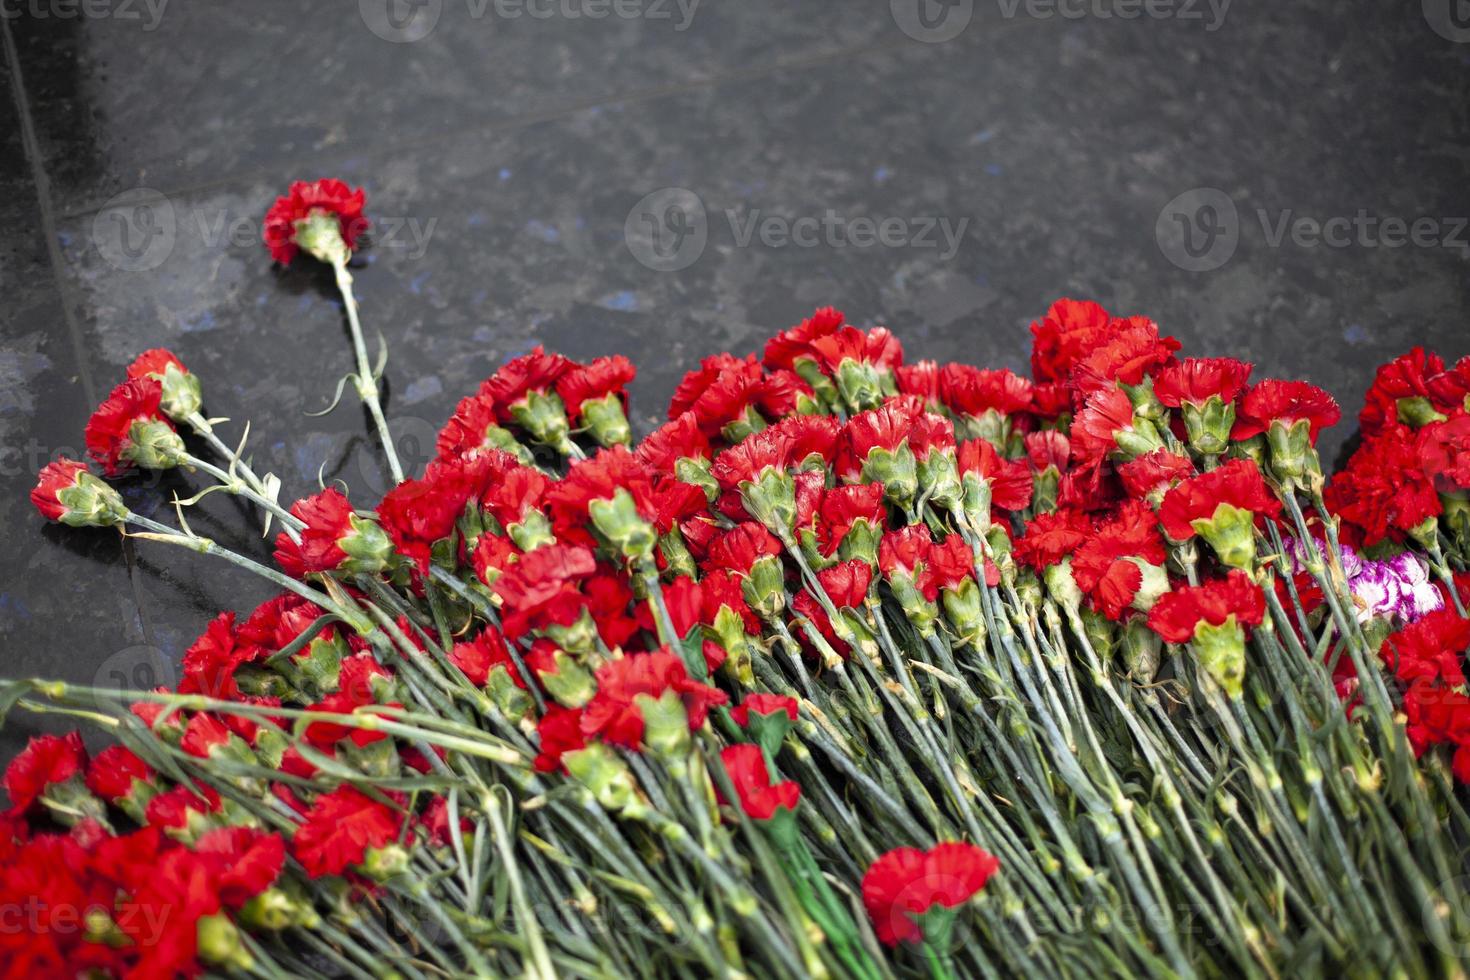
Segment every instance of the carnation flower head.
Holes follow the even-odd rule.
[[[580,724],[583,734],[589,737],[596,736],[607,743],[636,751],[643,744],[647,725],[646,709],[668,692],[681,704],[689,732],[704,725],[710,707],[726,703],[728,697],[721,691],[690,678],[683,659],[665,649],[654,652],[629,654],[604,664],[596,670],[597,692],[585,708]]]
[[[358,240],[369,224],[364,214],[366,195],[362,188],[353,189],[340,180],[327,178],[311,182],[297,181],[292,183],[286,195],[278,198],[267,212],[263,225],[263,239],[275,261],[288,266],[302,249],[324,262],[344,261],[357,247]]]
[[[1112,317],[1103,307],[1093,301],[1080,301],[1063,298],[1056,301],[1041,320],[1033,322],[1030,327],[1033,338],[1031,361],[1033,379],[1039,383],[1067,381],[1077,361],[1105,337]]]
[[[1000,866],[998,859],[977,846],[962,842],[943,842],[926,851],[913,848],[899,848],[883,854],[867,869],[861,884],[864,903],[879,939],[890,947],[901,942],[917,943],[927,938],[942,943],[943,934],[927,936],[923,921],[932,909],[956,909],[982,890]]]
[[[1159,513],[1161,523],[1172,541],[1184,542],[1199,534],[1207,540],[1223,563],[1231,567],[1245,569],[1250,568],[1255,556],[1255,527],[1266,519],[1275,518],[1281,512],[1281,502],[1267,487],[1257,464],[1248,457],[1230,461],[1214,470],[1186,478],[1164,495]]]
[[[104,474],[110,477],[121,476],[136,465],[149,469],[171,468],[181,463],[186,450],[172,422],[164,415],[160,406],[163,386],[154,378],[145,377],[126,381],[117,386],[91,416],[86,426],[84,436],[89,455],[102,467]]]
[[[766,343],[763,354],[763,363],[770,369],[795,369],[799,360],[804,359],[815,362],[818,357],[811,347],[812,342],[837,332],[846,323],[842,311],[829,307],[816,309],[812,316],[773,337]]]
[[[800,786],[793,781],[772,782],[764,753],[760,746],[748,743],[729,746],[721,750],[721,762],[735,790],[742,810],[753,820],[768,821],[777,817],[778,811],[794,812],[800,798]]]
[[[317,798],[305,815],[305,820],[297,827],[292,842],[292,853],[312,878],[341,874],[349,868],[363,865],[371,850],[384,848],[398,840],[403,821],[391,808],[368,797],[350,785],[344,785]]]

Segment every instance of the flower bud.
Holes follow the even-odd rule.
[[[917,461],[906,441],[892,451],[879,447],[870,448],[862,466],[861,474],[864,482],[884,485],[886,498],[905,509],[913,504],[918,488]]]
[[[947,622],[957,639],[978,648],[982,648],[986,635],[986,627],[984,622],[979,584],[972,578],[967,578],[960,583],[958,588],[945,588],[941,590],[941,598]]]
[[[786,604],[784,569],[779,558],[772,555],[764,555],[753,562],[748,573],[742,582],[742,592],[747,603],[758,616],[767,621],[773,620],[781,614]]]
[[[397,843],[391,843],[384,846],[368,848],[359,869],[364,875],[378,882],[385,882],[407,871],[411,858],[409,851],[403,846]]]
[[[790,535],[796,518],[795,484],[790,475],[769,465],[759,473],[755,481],[742,481],[739,486],[741,499],[747,512],[775,535],[784,539]]]
[[[182,462],[187,452],[182,439],[169,423],[155,419],[141,419],[134,422],[129,431],[130,445],[122,452],[122,458],[132,461],[144,469],[160,470],[174,468]]]
[[[681,758],[688,754],[692,744],[690,736],[688,714],[679,693],[669,688],[655,698],[645,694],[635,695],[634,702],[638,707],[644,722],[643,742],[653,754],[666,758]]]
[[[545,689],[557,703],[569,708],[578,708],[588,703],[597,691],[592,673],[569,654],[561,649],[543,647],[538,650],[533,650],[531,666]]]
[[[1254,513],[1223,502],[1217,505],[1212,516],[1191,521],[1189,525],[1209,543],[1222,563],[1228,567],[1250,571],[1256,555]]]
[[[1313,444],[1310,420],[1304,418],[1289,422],[1283,419],[1273,420],[1266,432],[1266,438],[1269,449],[1271,471],[1278,481],[1290,487],[1310,487],[1321,481],[1320,461]]]

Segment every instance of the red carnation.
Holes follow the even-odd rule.
[[[1194,465],[1188,458],[1161,448],[1139,457],[1119,467],[1118,474],[1129,497],[1149,500],[1156,505],[1168,491],[1181,482],[1194,476],[1196,472]]]
[[[880,940],[891,946],[903,941],[919,942],[926,938],[918,919],[935,907],[950,909],[960,906],[980,891],[1001,866],[998,859],[977,846],[961,842],[944,842],[925,852],[914,848],[899,848],[882,855],[869,867],[862,880],[863,901]]]
[[[725,703],[728,699],[724,692],[689,678],[683,659],[666,650],[650,653],[630,654],[605,664],[596,671],[597,693],[585,708],[580,724],[584,735],[597,735],[610,744],[636,750],[643,739],[644,719],[637,699],[641,694],[657,700],[665,691],[673,691],[683,700],[691,732],[703,725],[710,707]]]
[[[30,495],[31,502],[46,519],[74,526],[110,526],[120,524],[127,516],[127,509],[117,492],[88,471],[85,464],[66,458],[60,458],[49,463],[40,470],[37,482]]]
[[[1078,586],[1109,619],[1119,620],[1127,608],[1136,603],[1144,607],[1168,585],[1163,569],[1167,554],[1153,511],[1142,501],[1128,501],[1118,508],[1113,518],[1100,524],[1095,533],[1080,546],[1073,557],[1072,569]]]
[[[837,608],[861,608],[866,600],[872,577],[872,569],[865,561],[849,560],[836,563],[818,572],[817,577],[822,587]]]
[[[121,745],[110,745],[97,754],[88,766],[86,780],[88,788],[99,797],[110,802],[130,796],[134,792],[134,780],[149,783],[153,777],[153,770],[132,751]]]
[[[760,524],[750,521],[742,523],[714,540],[710,545],[708,559],[713,568],[747,575],[755,562],[764,556],[780,556],[783,551],[780,541]]]
[[[1245,387],[1253,366],[1246,362],[1231,358],[1186,358],[1181,361],[1164,365],[1154,377],[1154,392],[1160,403],[1171,408],[1179,408],[1186,403],[1202,409],[1211,397],[1218,397],[1224,405],[1231,405]]]
[[[18,815],[27,810],[49,785],[67,781],[87,767],[87,754],[79,734],[74,731],[62,736],[42,735],[31,738],[24,749],[12,760],[5,772],[3,781],[11,802],[10,814]]]
[[[1380,658],[1399,680],[1407,684],[1419,678],[1438,679],[1449,685],[1458,687],[1466,683],[1462,664],[1464,652],[1470,645],[1470,621],[1448,607],[1431,613],[1386,638],[1380,650]]]
[[[794,811],[800,799],[800,787],[796,782],[788,780],[772,784],[762,748],[754,744],[740,744],[727,747],[721,751],[721,761],[739,798],[741,808],[752,820],[765,821],[774,818],[778,810]]]
[[[214,698],[235,699],[240,693],[233,676],[239,665],[255,658],[260,648],[240,643],[235,627],[235,613],[225,612],[218,615],[188,649],[183,656],[182,665],[183,678],[179,685],[179,693],[201,694]]]
[[[751,714],[762,717],[767,717],[782,713],[792,722],[796,721],[798,716],[798,704],[796,700],[788,696],[765,693],[756,693],[745,696],[740,704],[730,710],[730,719],[743,728],[748,727]]]
[[[1470,414],[1462,410],[1446,420],[1425,425],[1418,431],[1413,448],[1419,465],[1434,482],[1436,489],[1443,493],[1453,493],[1463,490],[1470,490]]]
[[[1310,440],[1314,445],[1322,428],[1333,425],[1340,419],[1341,413],[1336,401],[1323,390],[1305,382],[1266,379],[1251,387],[1242,398],[1238,411],[1236,423],[1231,435],[1233,439],[1245,439],[1267,431],[1275,421],[1280,421],[1289,427],[1296,421],[1307,420],[1310,428]]]
[[[1274,518],[1281,512],[1281,503],[1267,487],[1256,463],[1247,458],[1233,460],[1214,470],[1185,479],[1165,494],[1159,512],[1161,523],[1171,539],[1177,542],[1187,541],[1197,533],[1205,537],[1222,561],[1235,568],[1247,568],[1254,555],[1254,528],[1264,518]]]
[[[1197,627],[1203,623],[1215,627],[1224,626],[1232,616],[1240,627],[1260,625],[1265,615],[1264,594],[1245,572],[1232,569],[1225,578],[1211,580],[1199,586],[1181,586],[1161,596],[1149,612],[1148,626],[1166,640],[1173,643],[1184,643],[1195,639]]]
[[[612,394],[625,399],[627,385],[633,381],[636,375],[636,367],[622,354],[598,358],[584,366],[575,366],[559,377],[556,383],[556,389],[563,401],[569,415],[575,422],[582,419],[582,409],[585,402],[602,399]]]
[[[988,370],[962,364],[952,363],[944,366],[939,375],[939,392],[941,400],[953,411],[977,417],[991,410],[1006,416],[1030,410],[1032,402],[1032,383],[1007,369]]]
[[[1033,490],[1032,474],[1025,460],[1004,460],[990,442],[982,438],[963,443],[958,448],[957,463],[960,473],[974,473],[991,486],[991,504],[1001,510],[1012,511],[1022,510],[1030,504]]]
[[[816,359],[811,347],[813,341],[831,335],[840,329],[845,322],[843,313],[831,307],[817,309],[811,317],[771,338],[765,346],[763,358],[766,367],[774,369],[794,369],[797,361],[803,358]]]
[[[195,852],[213,862],[219,897],[224,905],[237,909],[275,883],[284,865],[286,843],[279,835],[243,826],[231,826],[213,829],[201,835],[195,845]]]
[[[1398,538],[1441,514],[1442,507],[1432,478],[1423,469],[1412,444],[1391,430],[1365,440],[1349,460],[1345,468],[1334,475],[1324,491],[1325,501],[1331,511],[1362,530],[1364,542],[1372,544],[1391,534]]]
[[[696,418],[692,412],[685,412],[659,428],[643,440],[635,450],[636,455],[651,468],[659,471],[673,473],[680,459],[710,459],[711,447],[708,439],[700,429]]]
[[[1410,351],[1379,367],[1358,419],[1365,435],[1373,435],[1401,424],[1419,428],[1439,415],[1448,415],[1463,409],[1465,396],[1470,392],[1470,371],[1465,370],[1470,361],[1464,361],[1448,372],[1441,357],[1416,346]]]
[[[136,464],[151,468],[161,468],[178,464],[176,453],[182,450],[172,422],[163,415],[160,406],[162,386],[152,378],[141,378],[124,382],[116,387],[105,401],[96,409],[86,425],[84,437],[89,455],[100,465],[107,476],[120,476]]]
[[[492,671],[498,666],[504,668],[516,686],[524,688],[525,684],[509,653],[504,637],[495,627],[486,625],[472,641],[456,643],[449,655],[449,660],[464,673],[471,683],[482,688],[488,681]]]
[[[1097,463],[1117,452],[1127,439],[1134,434],[1140,420],[1135,419],[1133,405],[1127,394],[1117,387],[1106,387],[1092,393],[1074,419],[1071,428],[1071,442],[1074,458],[1083,463]],[[1143,440],[1157,442],[1157,436],[1142,435]],[[1143,451],[1150,451],[1158,445],[1150,445]]]
[[[836,373],[844,362],[851,361],[870,366],[882,372],[889,372],[901,364],[903,356],[902,347],[897,338],[886,328],[877,326],[866,332],[848,325],[830,334],[813,339],[809,347],[829,373]]]
[[[1055,512],[1038,515],[1027,524],[1021,537],[1017,539],[1013,548],[1013,558],[1039,572],[1056,565],[1080,548],[1093,534],[1093,524],[1085,512],[1064,508]]]
[[[546,773],[562,770],[562,757],[565,753],[582,749],[586,746],[586,738],[581,729],[582,708],[568,708],[555,704],[548,704],[546,714],[538,721],[539,752],[534,761],[535,770]]]
[[[1060,472],[1068,467],[1071,454],[1070,441],[1066,434],[1056,430],[1049,429],[1026,433],[1023,439],[1027,460],[1036,472],[1042,472],[1052,467]]]
[[[343,785],[333,791],[318,797],[305,815],[305,820],[296,830],[292,843],[292,852],[311,878],[340,874],[350,867],[362,864],[369,850],[384,847],[398,840],[402,824],[401,818],[389,807],[373,800],[349,785]]]
[[[480,393],[491,400],[503,421],[513,421],[508,409],[532,392],[546,392],[554,390],[562,377],[575,368],[576,364],[561,354],[547,353],[542,345],[537,345],[529,353],[510,359],[480,386]]]
[[[351,521],[353,508],[345,496],[335,488],[328,488],[315,495],[296,501],[290,509],[291,514],[307,525],[301,530],[299,544],[283,533],[277,537],[275,559],[282,569],[298,579],[306,574],[334,571],[348,558],[339,541],[354,533]]]
[[[927,406],[937,406],[941,400],[942,382],[941,367],[931,359],[898,366],[895,371],[898,389],[901,394],[917,396],[923,399]]]
[[[274,260],[284,265],[292,262],[299,250],[298,235],[301,223],[318,216],[336,216],[337,229],[348,252],[355,251],[359,237],[369,226],[363,213],[366,197],[362,188],[353,189],[337,179],[322,179],[314,182],[297,181],[292,183],[287,194],[277,199],[267,212],[263,227],[263,238]]]
[[[699,369],[687,373],[675,390],[667,416],[672,420],[687,412],[692,412],[702,432],[712,438],[719,435],[726,425],[744,418],[746,410],[761,394],[762,378],[761,365],[751,356],[741,360],[726,352],[703,360]]]
[[[1031,360],[1033,378],[1038,382],[1058,382],[1067,380],[1077,360],[1105,338],[1112,316],[1096,302],[1061,299],[1054,303],[1041,320],[1032,322],[1033,346]]]
[[[1181,345],[1175,338],[1159,335],[1157,324],[1145,317],[1135,316],[1110,322],[1106,341],[1086,352],[1073,367],[1072,380],[1079,393],[1084,395],[1110,386],[1115,382],[1133,386],[1141,384],[1145,376],[1169,361]]]

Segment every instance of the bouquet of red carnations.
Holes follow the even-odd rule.
[[[505,364],[455,410],[423,475],[405,479],[389,440],[381,448],[398,484],[374,505],[331,486],[290,506],[204,413],[201,381],[167,350],[145,352],[87,425],[86,444],[103,476],[65,458],[45,467],[32,499],[46,518],[215,555],[278,584],[281,594],[245,617],[221,613],[184,655],[179,686],[141,695],[38,680],[0,682],[0,709],[72,714],[116,740],[90,759],[78,736],[35,738],[4,773],[12,808],[0,818],[0,972],[7,976],[473,976],[970,977],[1462,975],[1470,938],[1469,821],[1459,783],[1470,779],[1470,706],[1462,660],[1470,639],[1470,358],[1451,369],[1420,349],[1381,368],[1360,418],[1364,440],[1343,471],[1326,480],[1314,444],[1339,407],[1311,384],[1250,378],[1248,363],[1188,356],[1151,321],[1063,299],[1033,325],[1032,378],[960,364],[904,363],[898,339],[826,308],[769,341],[761,358],[717,354],[684,377],[663,426],[634,445],[625,406],[633,365],[616,355],[583,365],[540,349]],[[295,185],[267,216],[266,242],[281,263],[303,252],[335,270],[357,362],[350,383],[387,436],[348,269],[364,223],[362,192],[327,181]],[[108,482],[134,469],[180,468],[248,501],[280,528],[272,569],[191,530],[179,500],[177,527],[131,512]]]

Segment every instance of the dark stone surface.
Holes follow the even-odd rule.
[[[0,381],[1,673],[136,684],[165,679],[215,609],[248,610],[270,590],[236,570],[100,533],[43,527],[24,498],[45,458],[79,448],[85,417],[139,350],[167,344],[205,379],[210,414],[250,422],[256,460],[282,477],[289,498],[314,489],[318,472],[348,481],[360,502],[383,490],[383,471],[357,407],[310,419],[352,362],[338,302],[320,268],[274,269],[257,241],[259,216],[291,179],[333,175],[366,186],[381,231],[356,273],[366,324],[391,344],[389,411],[413,464],[459,397],[506,358],[540,341],[578,358],[622,351],[642,368],[634,393],[638,422],[652,424],[684,368],[722,348],[745,351],[822,303],[897,329],[910,355],[1024,367],[1028,322],[1059,295],[1094,297],[1116,311],[1152,314],[1192,352],[1251,357],[1258,374],[1304,377],[1330,388],[1353,413],[1377,363],[1417,342],[1455,358],[1470,350],[1470,234],[1453,220],[1470,214],[1470,45],[1442,37],[1415,3],[1236,0],[1218,21],[1207,3],[1151,1],[1151,9],[1198,16],[1119,20],[1130,0],[1062,0],[1084,17],[1038,17],[1054,4],[980,0],[957,38],[921,44],[896,25],[907,1],[703,0],[687,23],[674,0],[556,0],[551,18],[499,16],[494,0],[425,0],[419,17],[441,11],[433,32],[409,44],[382,40],[349,3],[166,3],[155,23],[144,0],[92,7],[111,16],[66,17],[62,0],[27,0],[2,7],[7,98],[0,101]],[[930,218],[963,231],[957,248],[741,242],[750,216],[820,219],[830,210],[841,218],[897,219],[913,234]],[[709,218],[704,252],[678,272],[649,269],[624,237],[644,195],[671,186],[694,192]],[[1431,220],[1459,245],[1271,243],[1280,218],[1350,219],[1357,214]],[[1209,272],[1181,269],[1165,205],[1201,186],[1228,198]],[[214,496],[192,514],[195,526],[260,558],[268,553],[232,502]],[[126,487],[134,508],[160,514],[189,481],[173,477]],[[639,18],[567,18],[566,11],[642,10]],[[37,723],[19,715],[5,734],[5,754]],[[125,230],[139,258],[118,250]]]

